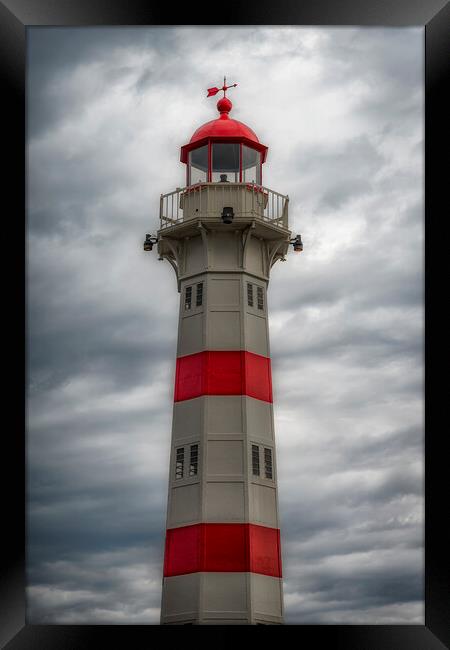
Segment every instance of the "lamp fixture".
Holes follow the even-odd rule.
[[[301,237],[299,233],[294,239],[290,240],[289,244],[292,244],[295,252],[299,252],[303,251],[303,245]]]
[[[152,251],[153,245],[157,243],[158,239],[157,238],[153,236],[153,238],[150,234],[146,234],[146,238],[143,245],[144,251]]]
[[[231,224],[233,220],[234,216],[234,212],[232,207],[223,207],[222,213],[221,217],[224,224]]]

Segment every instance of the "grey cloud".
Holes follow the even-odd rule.
[[[106,623],[145,624],[158,622],[160,599],[160,573],[151,568],[161,563],[161,554],[143,546],[129,546],[120,551],[106,551],[87,554],[80,553],[72,558],[43,563],[40,574],[32,574],[35,583],[39,585],[28,587],[29,616],[44,623],[82,624],[88,619],[97,624]]]
[[[89,65],[94,61],[105,65],[105,75],[102,79],[103,87],[98,87],[99,91],[107,91],[109,85],[135,75],[135,71],[132,67],[120,65],[120,55],[135,51],[139,53],[142,49],[157,53],[161,47],[169,49],[174,47],[175,36],[171,30],[163,27],[151,30],[143,28],[33,28],[28,31],[28,68],[33,70],[27,80],[28,92],[33,102],[33,110],[27,112],[29,137],[42,136],[46,130],[57,128],[64,120],[76,118],[78,113],[87,105],[89,97],[85,96],[83,87],[77,88],[75,93],[69,97],[58,90],[59,85],[65,78],[76,70]],[[114,56],[114,67],[110,68],[112,53]]]
[[[367,136],[358,136],[334,150],[329,146],[324,145],[322,150],[316,148],[310,149],[299,146],[300,152],[298,156],[298,168],[300,173],[310,175],[319,178],[322,186],[321,201],[317,209],[322,210],[329,208],[340,208],[347,201],[362,195],[370,194],[373,190],[374,178],[385,162],[385,158]]]

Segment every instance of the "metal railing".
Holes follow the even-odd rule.
[[[233,207],[236,218],[242,217],[259,219],[277,225],[288,228],[288,197],[263,186],[252,183],[208,183],[204,182],[178,189],[160,196],[160,230],[194,218],[220,218],[223,207],[228,206]]]

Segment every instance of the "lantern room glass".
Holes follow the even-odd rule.
[[[188,156],[187,175],[187,186],[208,182],[233,182],[254,183],[258,185],[262,184],[262,155],[258,150],[237,142],[228,143],[222,142],[211,142],[190,151]]]
[[[261,184],[261,153],[253,149],[244,145],[242,147],[242,182]]]
[[[188,185],[193,185],[199,183],[203,183],[208,181],[208,145],[206,145],[193,150],[189,154],[188,177]]]
[[[212,182],[239,182],[240,166],[240,147],[239,143],[212,143],[212,174],[211,176]]]

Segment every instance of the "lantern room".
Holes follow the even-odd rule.
[[[233,103],[225,96],[226,85],[224,89],[224,96],[217,103],[219,117],[203,125],[195,131],[189,142],[181,148],[181,162],[186,163],[186,185],[191,186],[200,183],[211,182],[254,183],[258,185],[262,185],[262,166],[266,159],[268,147],[260,143],[255,133],[246,124],[229,117]],[[219,89],[209,89],[214,91]]]

